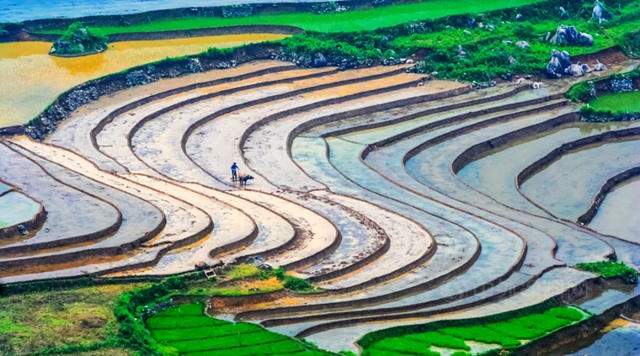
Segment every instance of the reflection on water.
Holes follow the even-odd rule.
[[[640,325],[628,322],[621,319],[616,319],[605,329],[606,333],[602,334],[601,337],[596,340],[590,345],[569,355],[579,356],[588,355],[615,355],[619,356],[626,355],[636,355],[640,354]]]
[[[104,66],[106,62],[105,56],[105,52],[86,56],[67,58],[52,56],[49,57],[53,62],[56,67],[66,70],[71,75],[90,74],[95,72],[99,72],[100,68]]]
[[[249,43],[281,39],[287,36],[280,34],[240,34],[236,35],[216,36],[165,40],[120,42],[111,43],[106,52],[87,56],[68,58],[55,57],[47,55],[51,45],[47,42],[22,42],[0,43],[0,98],[0,127],[23,124],[39,114],[63,92],[86,81],[136,66],[170,57],[174,57],[203,52],[210,47],[234,47]]]
[[[616,236],[632,242],[640,243],[640,225],[633,219],[629,217],[637,213],[638,201],[640,201],[640,177],[637,177],[617,187],[607,195],[593,220],[590,222],[589,227],[597,231],[602,233]]]

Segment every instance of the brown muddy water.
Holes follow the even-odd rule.
[[[132,67],[167,58],[199,53],[211,47],[225,48],[239,46],[244,44],[282,39],[288,35],[261,33],[254,33],[164,40],[117,42],[110,44],[108,50],[102,53],[87,56],[68,58],[55,57],[48,55],[51,44],[47,42],[22,42],[0,43],[0,123],[0,127],[24,124],[39,114],[63,92],[83,82]]]

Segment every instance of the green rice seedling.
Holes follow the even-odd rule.
[[[572,321],[579,321],[585,318],[585,314],[578,309],[570,307],[560,307],[554,308],[546,311],[542,314],[549,316],[552,316],[556,318],[564,319]]]
[[[210,326],[195,328],[181,329],[183,328],[153,330],[151,331],[152,337],[159,341],[166,343],[177,341],[218,337],[232,335],[239,333],[249,333],[253,332],[264,331],[264,329],[257,325],[248,323],[239,323],[234,325],[230,323],[230,325],[235,327],[219,326]]]
[[[441,355],[439,352],[433,351],[427,348],[417,349],[410,351],[403,352],[401,351],[396,351],[384,349],[379,349],[373,346],[363,351],[362,356],[399,356],[414,355],[433,356],[437,356]]]
[[[444,348],[455,349],[470,350],[470,347],[463,341],[465,340],[452,335],[438,332],[427,332],[423,333],[409,334],[402,338],[403,340],[407,339],[414,340],[427,343],[431,345]]]
[[[404,337],[395,337],[381,340],[376,342],[372,345],[375,349],[392,351],[402,353],[411,353],[416,351],[414,350],[420,350],[427,349],[431,346],[429,342],[425,341],[418,341]]]
[[[199,304],[182,304],[184,305],[179,305],[157,313],[152,317],[167,317],[188,316],[200,316],[204,315],[203,305]]]
[[[480,325],[473,325],[475,326],[457,327],[451,327],[438,330],[441,333],[452,335],[464,340],[470,340],[490,344],[499,344],[503,347],[512,347],[521,345],[520,341],[514,338]]]
[[[538,338],[546,334],[548,331],[537,329],[531,328],[515,323],[511,321],[502,322],[487,324],[486,327],[490,329],[516,339],[533,339]]]
[[[266,355],[276,355],[302,353],[307,354],[306,349],[302,344],[290,339],[281,341],[251,346],[225,349],[207,350],[186,353],[187,356],[201,356],[214,354],[217,356],[243,356]]]
[[[190,328],[208,326],[217,326],[229,324],[229,322],[204,316],[186,316],[182,317],[171,318],[165,317],[153,317],[146,320],[147,324],[150,329],[165,329]]]
[[[549,332],[568,325],[572,323],[565,319],[556,318],[552,316],[548,316],[541,314],[536,314],[517,319],[512,322],[512,324],[519,325],[528,328],[533,328],[544,331]]]
[[[619,113],[636,113],[640,112],[640,91],[635,91],[631,92],[627,92],[606,95],[596,98],[589,102],[589,106],[596,110],[607,110],[613,112],[614,114]],[[617,273],[616,269],[623,269],[621,268],[616,268],[614,261],[607,266],[603,264],[600,270],[605,278],[605,274],[615,276]]]

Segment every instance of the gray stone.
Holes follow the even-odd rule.
[[[579,36],[577,42],[579,45],[586,46],[593,46],[594,43],[593,36],[587,33],[581,32],[580,31]]]
[[[571,66],[570,57],[569,53],[565,51],[561,52],[553,48],[549,62],[546,69],[547,75],[552,78],[560,78],[563,74],[567,74],[565,70]]]
[[[593,66],[593,70],[596,71],[603,71],[607,70],[607,69],[606,65],[605,65],[598,60],[596,60],[596,64]]]
[[[142,70],[136,70],[131,72],[126,75],[126,86],[133,87],[141,85],[145,85],[158,80],[158,79],[148,74]]]
[[[578,31],[575,26],[568,26],[560,25],[557,29],[555,35],[551,37],[549,41],[554,44],[562,45],[565,44],[570,45],[574,45],[593,46],[593,36],[587,33],[583,33]]]
[[[528,50],[529,48],[530,50],[530,45],[525,41],[521,40],[516,42],[516,46],[520,47],[520,48]]]
[[[592,18],[596,20],[600,23],[607,20],[612,18],[613,14],[608,10],[605,7],[600,1],[596,0],[594,3],[594,5],[592,13]]]
[[[565,68],[564,73],[573,76],[583,76],[584,74],[584,72],[581,65],[579,64],[571,64],[569,67]]]
[[[314,55],[313,62],[313,67],[323,67],[327,65],[327,60],[325,56],[321,53],[317,53]]]
[[[203,72],[203,68],[198,58],[189,58],[186,66],[188,71],[192,73]]]

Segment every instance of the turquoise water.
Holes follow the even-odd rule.
[[[24,222],[33,218],[38,212],[40,208],[39,204],[21,193],[14,192],[10,192],[0,197],[0,228],[11,226]]]
[[[105,0],[101,1],[83,0],[51,0],[47,1],[37,0],[3,0],[0,4],[0,22],[15,22],[38,19],[51,18],[71,18],[87,16],[103,15],[128,14],[175,8],[210,7],[232,5],[242,3],[273,3],[284,2],[291,3],[316,2],[320,0],[252,0],[248,1],[244,0],[237,1],[231,0],[139,0],[135,1],[125,0]]]
[[[8,185],[1,182],[0,183],[0,194],[2,194],[12,189],[12,187]]]

